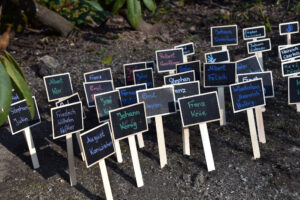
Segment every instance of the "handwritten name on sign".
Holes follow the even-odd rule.
[[[99,81],[112,80],[112,78],[111,69],[109,68],[105,69],[103,69],[95,71],[84,73],[84,76],[85,82],[92,82]]]
[[[219,51],[207,53],[205,55],[205,59],[206,63],[212,63],[229,62],[230,60],[229,51],[227,50],[223,51]]]
[[[100,81],[96,82],[85,82],[83,83],[84,87],[84,89],[88,106],[89,107],[95,107],[95,101],[94,97],[96,94],[100,94],[106,92],[114,90],[113,82],[111,81]]]
[[[300,77],[288,77],[288,104],[296,104],[300,103]]]
[[[176,84],[188,82],[196,80],[195,79],[195,72],[193,71],[186,71],[188,72],[183,72],[171,75],[164,76],[164,83],[165,85]]]
[[[158,116],[166,115],[171,114],[176,112],[174,90],[172,85],[168,85],[170,86],[166,86],[160,87],[144,90],[137,91],[138,102],[145,102],[146,110],[146,114],[148,118]]]
[[[205,63],[204,66],[204,87],[212,87],[227,86],[230,84],[235,83],[236,73],[236,64],[234,63]]]
[[[238,36],[237,25],[230,25],[228,26],[223,26],[211,27],[211,46],[213,47],[220,46],[224,46],[237,45],[238,43]]]
[[[78,93],[74,93],[74,94],[68,97],[66,97],[62,99],[57,102],[56,101],[56,106],[61,106],[66,105],[72,103],[78,102],[81,101],[81,100]],[[83,117],[85,120],[86,116],[86,115],[84,111],[83,112]]]
[[[261,78],[263,82],[264,92],[266,98],[273,97],[274,97],[274,89],[273,84],[272,71],[264,71],[266,72],[262,72],[247,74],[242,74],[238,75],[238,81],[241,82],[258,79]]]
[[[200,82],[198,81],[194,81],[190,82],[177,84],[174,85],[174,91],[176,103],[176,109],[179,109],[178,100],[179,98],[186,97],[194,95],[200,94]]]
[[[86,159],[85,160],[86,165],[88,168],[97,163],[101,160],[106,158],[115,153],[113,142],[109,125],[109,123],[107,122],[81,134],[80,133],[80,137],[83,148],[84,155]]]
[[[135,84],[139,84],[146,83],[148,89],[149,88],[153,88],[154,86],[153,74],[153,70],[151,68],[147,68],[147,69],[138,70],[134,70],[134,82]]]
[[[20,101],[21,99],[16,92],[16,91],[13,90],[12,93],[12,103],[14,103]]]
[[[230,89],[231,97],[233,105],[233,109],[234,113],[242,111],[260,106],[264,106],[265,104],[265,99],[263,90],[262,79],[258,79],[245,82],[230,85]]]
[[[146,62],[138,62],[140,63],[135,63],[125,64],[123,65],[124,69],[124,74],[125,84],[128,85],[133,85],[134,83],[134,76],[133,71],[136,70],[141,69],[145,69],[146,67]]]
[[[115,140],[119,140],[125,138],[131,135],[143,132],[148,131],[148,124],[146,119],[145,110],[145,104],[143,103],[139,103],[131,105],[128,106],[113,110],[109,112],[110,120]]]
[[[180,45],[174,47],[175,49],[179,49],[179,48],[183,49],[183,53],[185,56],[192,55],[195,53],[194,47],[194,43],[193,42],[189,42],[191,43],[188,43]]]
[[[258,72],[262,72],[262,69],[260,64],[256,55],[252,56],[247,58],[236,61],[237,70],[237,74],[251,73]]]
[[[176,68],[176,64],[183,63],[183,50],[181,49],[171,49],[167,50],[160,50],[155,52],[156,54],[156,60],[158,71],[159,72],[163,72],[174,71]]]
[[[200,69],[200,60],[196,60],[198,61],[194,61],[185,63],[181,63],[176,65],[176,73],[179,73],[189,71],[193,71],[195,72],[195,76],[196,80],[200,81],[201,80]]]
[[[121,98],[122,106],[125,106],[137,103],[137,92],[138,90],[142,90],[146,89],[146,84],[144,83],[145,84],[141,84],[129,86],[117,88],[117,89],[119,92]]]
[[[71,83],[70,74],[68,73],[63,73],[65,74],[60,74],[48,76],[45,76],[43,77],[46,90],[48,99],[49,102],[57,100],[61,98],[69,96],[73,94],[72,84]]]
[[[283,76],[288,76],[295,75],[300,73],[300,60],[293,60],[295,61],[290,61],[281,63],[282,71]]]
[[[244,40],[248,40],[258,38],[262,38],[266,37],[266,35],[265,26],[258,26],[256,27],[244,28],[243,31],[243,36]]]
[[[97,114],[99,122],[101,122],[109,119],[109,111],[115,109],[119,108],[122,106],[120,96],[118,91],[110,91],[112,92],[108,92],[100,94],[95,95],[95,101]]]
[[[268,39],[264,39],[256,41],[247,42],[247,46],[248,54],[251,54],[257,52],[261,52],[270,51],[271,49],[271,43],[270,38],[266,38]]]
[[[146,68],[150,68],[154,71],[152,72],[156,72],[156,68],[155,61],[147,61],[146,64]]]
[[[52,129],[53,135],[53,139],[56,139],[64,136],[67,134],[69,134],[81,131],[84,129],[83,120],[82,107],[82,103],[80,102],[75,102],[77,103],[68,104],[63,106],[52,108],[51,109]]]
[[[297,58],[300,57],[300,43],[293,45],[289,47],[283,48],[282,48],[279,50],[280,56],[281,61],[284,61]]]
[[[216,92],[210,92],[208,93],[195,95],[193,96],[181,98],[179,100],[179,104],[181,116],[182,123],[183,127],[186,127],[199,124],[199,123],[216,121],[220,119],[220,115],[219,104],[217,94]]]
[[[28,108],[25,100],[22,100],[12,104],[11,107],[10,114],[9,112],[8,119],[10,125],[11,131],[11,132],[13,135],[18,133],[22,131],[26,128],[28,127],[32,127],[40,123],[41,122],[39,112],[36,101],[35,97],[32,97],[34,102],[34,106],[35,112],[34,110],[34,115],[33,119],[32,119]]]
[[[299,31],[299,23],[300,22],[297,21],[293,22],[283,23],[279,24],[279,29],[280,35],[285,35],[289,34],[298,33]]]

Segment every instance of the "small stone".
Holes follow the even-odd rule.
[[[46,55],[40,58],[40,63],[38,65],[39,70],[37,71],[39,76],[43,77],[44,76],[55,74],[56,69],[60,66],[60,63],[54,58],[50,56]]]

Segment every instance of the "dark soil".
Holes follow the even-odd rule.
[[[263,112],[267,144],[260,144],[261,159],[252,160],[253,155],[246,113],[233,114],[229,91],[225,89],[228,125],[220,127],[218,123],[209,123],[208,127],[216,169],[213,173],[207,171],[201,138],[198,127],[191,128],[191,156],[183,156],[180,118],[179,114],[163,117],[168,160],[168,165],[161,170],[159,163],[158,150],[154,125],[150,123],[149,132],[144,133],[145,145],[144,149],[138,149],[142,172],[145,185],[140,188],[136,187],[134,173],[127,141],[120,141],[124,161],[121,165],[116,162],[115,156],[106,159],[107,167],[114,199],[261,199],[300,199],[300,130],[299,115],[293,106],[288,106],[287,79],[282,77],[280,61],[278,57],[277,46],[287,43],[284,36],[279,36],[278,23],[299,20],[299,5],[292,0],[289,6],[292,11],[287,12],[287,1],[283,1],[277,6],[274,1],[264,1],[265,3],[248,5],[242,1],[227,1],[210,4],[205,1],[190,1],[183,6],[184,1],[164,1],[159,3],[158,11],[153,16],[146,12],[145,21],[162,23],[162,32],[157,35],[147,35],[146,33],[133,31],[121,17],[115,17],[108,21],[106,25],[97,29],[84,28],[81,32],[67,39],[51,34],[45,31],[40,34],[28,32],[15,36],[8,49],[22,66],[32,92],[36,96],[43,123],[31,129],[41,167],[37,170],[33,170],[26,142],[22,133],[12,136],[7,125],[0,128],[0,199],[105,199],[99,167],[86,168],[80,157],[77,144],[74,139],[76,172],[78,181],[77,187],[70,187],[65,139],[52,140],[50,109],[54,104],[48,103],[42,77],[39,74],[39,58],[48,54],[61,62],[61,67],[55,73],[70,72],[74,90],[80,94],[86,106],[83,89],[83,73],[98,69],[112,67],[115,87],[124,85],[122,64],[153,60],[155,56],[154,51],[160,49],[169,49],[176,45],[193,41],[197,52],[188,59],[204,61],[204,53],[221,49],[210,47],[210,27],[218,25],[237,24],[239,28],[239,46],[229,47],[232,62],[247,57],[246,44],[242,39],[241,28],[257,26],[269,20],[273,32],[267,31],[267,37],[271,37],[272,51],[264,53],[264,70],[272,70],[275,89],[275,98],[267,99],[266,112]],[[85,106],[87,117],[84,128],[88,130],[98,125],[95,109],[89,109]],[[156,74],[155,85],[162,86],[162,74]],[[102,59],[112,55],[113,61],[108,64],[101,64]],[[300,43],[299,33],[292,36],[292,43]],[[262,18],[259,8],[264,11],[265,18]],[[202,88],[202,92],[209,91]]]

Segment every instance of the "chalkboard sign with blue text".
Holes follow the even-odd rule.
[[[134,76],[133,71],[136,70],[141,69],[145,69],[146,67],[146,62],[137,62],[139,63],[134,63],[124,64],[123,66],[124,70],[124,74],[125,84],[128,85],[133,85],[134,83]]]
[[[50,102],[61,99],[61,98],[69,96],[73,94],[73,90],[71,81],[70,74],[68,73],[64,73],[62,74],[58,74],[54,75],[46,76],[43,77],[47,95],[48,99],[49,103]]]
[[[25,99],[11,104],[11,107],[10,112],[8,116],[8,121],[10,126],[11,132],[13,135],[18,133],[22,131],[26,128],[28,127],[32,127],[37,125],[40,124],[41,120],[40,121],[40,116],[35,97],[33,95],[34,106],[35,112],[34,110],[34,115],[33,119],[32,119],[28,108]]]
[[[188,43],[180,45],[174,47],[175,49],[179,49],[179,48],[183,49],[183,52],[184,56],[193,55],[195,53],[194,44],[195,43],[192,42]]]
[[[177,64],[176,67],[176,73],[179,73],[189,71],[193,71],[195,72],[195,76],[196,80],[200,81],[201,80],[200,69],[200,60],[196,60],[198,61],[194,61],[183,63]]]
[[[154,86],[153,74],[153,70],[150,68],[145,68],[147,69],[135,70],[134,71],[134,82],[135,84],[139,84],[146,83],[148,89],[149,88],[153,88]]]
[[[223,51],[218,51],[207,53],[205,53],[205,59],[206,63],[215,63],[226,62],[230,62],[230,60],[229,51],[227,50]]]
[[[235,83],[236,79],[236,63],[229,62],[227,63],[205,63],[204,66],[204,87],[220,87],[227,86],[233,83]]]
[[[265,26],[259,26],[255,27],[245,28],[243,30],[243,39],[245,40],[249,40],[261,38],[265,38],[266,36]]]
[[[12,103],[14,103],[20,101],[21,99],[16,92],[16,90],[15,92],[13,88],[12,93]]]
[[[247,42],[247,48],[248,54],[251,54],[257,52],[261,52],[270,51],[271,49],[271,43],[270,38],[266,38],[268,39],[262,39],[260,40]]]
[[[115,90],[115,91],[106,92],[104,93],[95,95],[95,100],[97,116],[98,116],[98,121],[101,122],[108,120],[109,120],[109,111],[115,109],[122,107],[119,92]]]
[[[85,82],[89,82],[102,81],[112,80],[112,76],[111,69],[109,68],[105,69],[103,69],[95,71],[84,73],[84,76]]]
[[[279,50],[280,58],[282,62],[285,61],[292,59],[294,59],[300,57],[300,43],[297,44],[283,48],[282,48]]]
[[[146,119],[145,108],[145,104],[143,103],[139,103],[135,104],[109,111],[110,122],[112,127],[113,135],[115,140],[118,140],[126,138],[131,135],[134,135],[143,132],[148,131],[148,124]]]
[[[175,99],[174,89],[172,85],[168,85],[168,86],[159,87],[155,88],[137,91],[138,102],[145,102],[146,110],[146,114],[147,118],[158,116],[168,115],[176,112]]]
[[[298,33],[299,31],[299,23],[298,21],[294,21],[294,22],[283,23],[279,24],[279,29],[280,35],[284,35]]]
[[[156,72],[156,68],[155,61],[146,61],[146,68],[150,68],[154,71],[152,72]]]
[[[211,46],[214,47],[221,46],[225,46],[238,45],[238,36],[237,25],[230,25],[226,26],[221,26],[211,27]]]
[[[284,76],[289,76],[293,75],[300,74],[300,60],[291,60],[293,61],[283,62],[281,63],[282,71],[283,76],[286,77]]]
[[[155,52],[156,54],[156,58],[157,70],[159,73],[164,72],[175,71],[176,69],[176,64],[183,63],[183,49],[169,49],[167,50],[160,50]]]
[[[137,103],[137,91],[139,90],[143,90],[147,88],[146,84],[144,83],[145,84],[140,84],[129,86],[122,87],[116,88],[119,92],[122,104],[122,106],[125,106]]]
[[[53,139],[57,139],[58,138],[66,136],[64,135],[75,133],[83,130],[84,129],[83,118],[83,114],[82,103],[80,102],[75,102],[77,103],[73,103],[57,107],[51,108],[51,115]]]
[[[260,64],[256,55],[252,56],[247,58],[236,61],[237,70],[237,74],[252,73],[258,72],[262,72],[262,69]]]
[[[195,81],[195,72],[193,71],[185,71],[187,72],[183,72],[170,75],[164,76],[164,83],[165,85],[176,84],[188,82],[193,81]]]
[[[257,80],[245,81],[247,82],[238,83],[230,85],[230,91],[233,107],[234,114],[235,113],[257,107],[264,106],[265,104],[265,99],[263,86],[262,79],[255,79]]]
[[[182,125],[183,127],[187,127],[200,124],[200,123],[204,123],[216,121],[220,120],[220,109],[217,94],[216,92],[207,92],[209,93],[200,94],[188,97],[180,98],[179,99],[179,105],[181,117]]]
[[[288,77],[288,104],[299,104],[300,102],[300,77]]]
[[[200,94],[200,82],[198,81],[191,81],[193,82],[189,82],[177,84],[174,85],[174,91],[176,103],[176,109],[179,109],[178,100],[179,98],[191,96],[195,95]]]
[[[81,134],[80,135],[80,139],[83,149],[83,151],[87,168],[88,168],[96,164],[103,159],[107,158],[115,153],[114,145],[111,134],[109,123],[107,122],[96,127]]]
[[[85,82],[83,83],[84,87],[84,89],[88,106],[89,107],[95,107],[95,101],[94,97],[96,94],[100,94],[106,92],[114,90],[113,82],[111,81],[99,81],[95,82]]]

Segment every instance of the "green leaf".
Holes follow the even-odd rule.
[[[112,3],[114,1],[112,0],[105,0],[105,4],[108,5]]]
[[[104,10],[98,2],[92,1],[87,1],[86,3],[93,7],[94,8],[99,11],[104,11]]]
[[[12,100],[12,89],[11,82],[9,76],[6,71],[1,61],[0,64],[0,127],[7,119],[7,117],[10,111],[10,107]]]
[[[112,62],[112,58],[114,57],[111,56],[109,56],[105,58],[101,61],[101,64],[108,64]]]
[[[127,0],[128,17],[128,19],[132,27],[137,28],[140,22],[141,16],[141,5],[139,0]]]
[[[14,58],[5,50],[4,53],[6,58],[12,63],[22,76],[25,80],[25,78],[24,74],[20,66]]]
[[[147,8],[153,13],[154,13],[156,9],[156,5],[155,0],[143,0],[144,3]]]
[[[125,0],[116,0],[114,4],[112,9],[112,13],[115,14],[117,13],[119,9],[123,7],[125,3]]]

